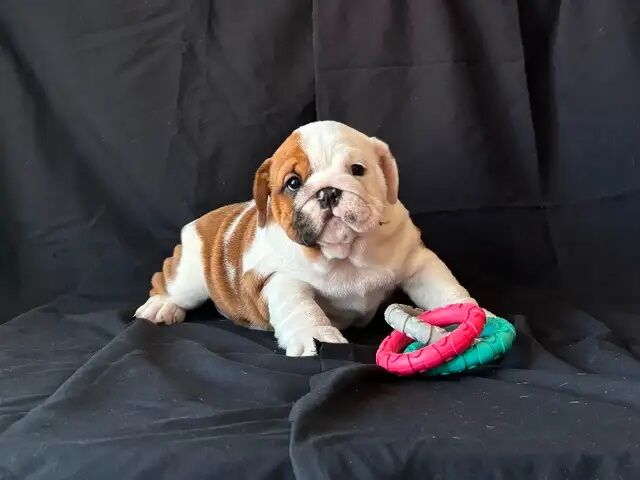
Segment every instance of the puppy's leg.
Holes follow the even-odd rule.
[[[181,232],[181,245],[176,246],[172,257],[165,259],[162,270],[154,274],[151,281],[152,285],[149,300],[137,309],[135,316],[139,318],[144,318],[158,324],[171,324],[178,323],[184,320],[186,310],[195,308],[203,303],[209,296],[203,268],[202,242],[196,230],[195,221],[184,227]]]
[[[421,246],[413,252],[408,262],[408,277],[402,282],[402,287],[416,305],[425,310],[429,310],[455,303],[472,303],[477,305],[476,300],[471,297],[466,289],[462,287],[448,268],[433,252]]]
[[[322,342],[333,343],[348,343],[339,330],[332,326],[330,321],[314,299],[314,293],[310,285],[281,274],[275,274],[263,289],[263,294],[268,306],[271,326],[273,327],[279,346],[285,350],[287,356],[312,356],[317,353],[314,339]]]

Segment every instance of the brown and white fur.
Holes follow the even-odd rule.
[[[386,297],[397,287],[403,288],[419,308],[429,309],[457,302],[475,302],[438,257],[423,245],[418,231],[398,197],[398,175],[396,162],[386,143],[337,122],[319,121],[300,127],[291,134],[269,159],[260,166],[255,175],[252,201],[223,207],[205,215],[181,229],[181,242],[152,279],[150,297],[135,314],[156,323],[172,324],[183,321],[186,312],[211,298],[221,313],[239,324],[258,329],[273,329],[279,344],[290,356],[315,355],[315,340],[336,343],[347,342],[339,331],[351,325],[366,325]]]

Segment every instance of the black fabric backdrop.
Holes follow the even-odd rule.
[[[523,1],[266,0],[94,0],[3,0],[0,13],[0,478],[267,478],[636,479],[640,477],[640,224],[640,4],[637,0]],[[398,157],[402,197],[431,247],[438,252],[485,306],[508,317],[518,326],[518,342],[499,367],[451,379],[394,379],[371,364],[376,343],[387,330],[381,319],[366,330],[346,332],[351,345],[322,345],[320,359],[286,359],[269,334],[241,329],[220,318],[211,304],[189,315],[187,323],[165,329],[130,319],[134,307],[145,299],[150,276],[178,238],[179,227],[208,210],[249,196],[253,171],[294,127],[315,119],[337,119],[388,141]]]

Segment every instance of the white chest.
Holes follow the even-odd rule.
[[[396,286],[396,276],[391,270],[357,267],[346,260],[332,262],[324,271],[314,271],[305,276],[305,280],[312,285],[317,294],[316,300],[335,325],[339,328],[345,328],[351,325],[362,325],[368,323],[380,305]]]

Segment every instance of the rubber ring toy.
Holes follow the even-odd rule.
[[[493,316],[487,316],[485,326],[478,339],[482,340],[476,342],[465,351],[451,360],[424,372],[427,375],[434,376],[455,374],[474,369],[478,367],[492,362],[503,356],[512,346],[516,337],[516,332],[514,326],[509,322],[501,317]],[[418,341],[414,341],[405,348],[404,352],[407,353],[421,348],[425,345]]]
[[[434,368],[453,359],[468,349],[483,330],[486,322],[486,315],[483,309],[473,304],[455,304],[421,313],[417,317],[419,321],[438,327],[445,327],[458,324],[455,329],[436,341],[421,348],[405,353],[405,348],[415,340],[400,330],[393,330],[390,335],[383,340],[376,353],[376,363],[383,368],[392,373],[403,376],[417,374]]]

